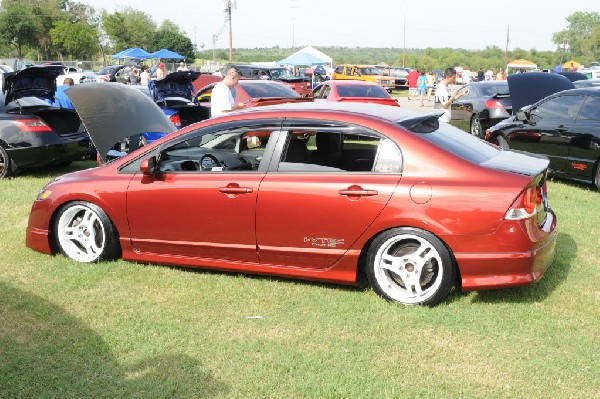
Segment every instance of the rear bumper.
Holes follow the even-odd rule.
[[[531,251],[506,253],[467,253],[455,254],[461,273],[463,290],[467,291],[514,287],[532,284],[540,279],[550,265],[554,256],[557,238],[557,229],[553,229],[548,235],[541,245]]]
[[[36,147],[24,147],[9,149],[7,151],[10,158],[15,163],[18,170],[39,167],[73,161],[82,159],[84,156],[89,155],[89,139],[82,139],[58,144],[45,145]]]

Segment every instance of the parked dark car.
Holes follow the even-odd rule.
[[[480,82],[473,82],[460,88],[458,93],[468,91],[468,93],[456,100],[451,105],[451,124],[478,137],[483,138],[486,129],[507,118],[512,114],[512,104],[509,92],[509,88],[506,81],[484,81]]]
[[[75,110],[52,107],[56,90],[56,78],[63,73],[63,66],[33,66],[16,72],[6,72],[3,88],[3,94],[0,98],[0,179],[12,175],[22,170],[53,165],[64,165],[89,155],[89,138]]]
[[[184,127],[197,122],[210,118],[210,111],[209,107],[193,103],[195,92],[193,82],[200,76],[200,72],[192,71],[180,71],[171,73],[160,80],[150,80],[148,86],[150,94],[155,102],[170,119],[177,128]]]
[[[444,300],[457,283],[465,291],[528,285],[540,279],[551,264],[557,240],[557,220],[547,197],[546,172],[549,160],[500,149],[438,121],[439,114],[418,114],[396,107],[375,104],[306,102],[232,112],[189,126],[105,166],[72,173],[51,182],[41,190],[32,207],[26,234],[26,246],[45,253],[60,253],[77,262],[89,263],[120,258],[133,261],[272,275],[345,284],[371,284],[375,292],[389,300],[407,304],[434,305]],[[123,85],[93,83],[72,88],[71,98],[94,140],[106,141],[98,147],[99,154],[132,132],[173,128],[150,99]],[[112,118],[111,105],[126,99],[133,118],[123,115]]]
[[[96,75],[104,75],[108,76],[108,81],[111,82],[115,82],[117,81],[116,76],[117,73],[122,69],[126,67],[126,65],[117,64],[119,65],[114,65],[106,66],[98,71]]]
[[[291,71],[284,67],[274,66],[244,65],[236,64],[235,66],[240,72],[244,78],[253,79],[271,80],[280,82],[286,85],[302,96],[310,95],[312,89],[311,78],[304,76],[295,76]]]
[[[593,184],[600,189],[600,87],[573,88],[573,84],[566,78],[557,74],[528,73],[508,76],[513,104],[521,106],[534,99],[534,104],[523,107],[510,118],[490,128],[486,134],[486,140],[505,148],[520,150],[546,155],[550,160],[550,173],[559,177]],[[534,95],[543,89],[543,95],[553,90],[557,92],[536,101]],[[528,97],[523,103],[521,94]]]

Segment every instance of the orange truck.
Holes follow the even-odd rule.
[[[344,64],[340,65],[337,65],[331,78],[339,80],[360,80],[378,83],[389,93],[391,93],[395,86],[395,79],[389,76],[385,76],[381,74],[381,69],[373,65],[357,65]]]

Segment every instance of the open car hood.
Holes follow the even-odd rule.
[[[180,71],[171,73],[161,80],[151,80],[149,83],[149,89],[154,101],[160,101],[170,97],[177,97],[184,98],[191,101],[194,93],[194,88],[192,84],[200,75],[200,72],[192,71]]]
[[[63,66],[32,66],[19,71],[5,74],[4,77],[3,92],[6,93],[5,100],[5,106],[13,101],[26,97],[36,97],[42,99],[47,99],[53,102],[56,89],[56,78],[65,72]]]
[[[163,112],[147,95],[136,89],[120,83],[91,83],[74,86],[65,91],[89,134],[103,162],[107,161],[108,151],[117,143],[133,135],[149,132],[168,134],[173,132],[177,129]]]
[[[512,104],[513,114],[525,106],[533,104],[548,96],[561,91],[575,88],[572,82],[567,78],[561,75],[541,72],[528,72],[526,73],[520,73],[509,75],[507,78]]]

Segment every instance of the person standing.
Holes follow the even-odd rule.
[[[462,74],[462,84],[465,85],[469,84],[471,81],[471,72],[469,66],[466,66],[463,71]]]
[[[485,79],[485,75],[483,70],[484,69],[480,67],[477,73],[477,80],[480,81],[484,81]]]
[[[410,99],[411,101],[413,97],[416,97],[417,91],[417,81],[419,76],[419,72],[417,69],[413,69],[408,73],[407,78],[407,84],[409,89],[408,96],[409,101]]]
[[[225,113],[244,108],[246,104],[242,103],[235,104],[235,96],[236,98],[235,88],[241,76],[240,72],[235,66],[231,66],[226,69],[224,78],[213,87],[211,95],[211,117],[215,117]]]
[[[433,71],[429,71],[429,72],[426,77],[427,97],[427,101],[431,101],[433,92],[434,87],[435,89],[436,76]]]
[[[129,74],[129,84],[133,85],[137,85],[140,84],[140,79],[139,72],[137,68],[137,66],[133,65],[135,66],[132,66],[130,71]]]
[[[180,62],[179,67],[177,69],[178,73],[180,71],[188,71],[188,68],[184,62]]]
[[[64,79],[63,84],[57,87],[55,95],[55,99],[52,105],[56,107],[68,109],[75,109],[72,103],[68,97],[65,93],[65,91],[74,85],[74,80],[69,77]]]
[[[145,65],[141,67],[142,71],[140,74],[140,84],[143,85],[147,86],[150,79],[150,75],[148,71],[148,67]]]
[[[447,68],[444,73],[444,79],[438,83],[435,93],[435,97],[436,105],[439,105],[439,108],[444,110],[444,114],[439,117],[440,121],[449,123],[451,119],[451,105],[453,101],[468,93],[468,90],[464,90],[458,94],[455,90],[450,89],[449,85],[455,83],[456,79],[456,70],[453,68]]]
[[[420,106],[423,107],[424,105],[424,97],[426,92],[427,86],[427,78],[425,75],[425,71],[420,71],[420,74],[417,80],[417,90],[420,97]]]
[[[164,63],[160,63],[157,68],[156,71],[156,80],[160,80],[164,78],[165,76],[165,67]]]

